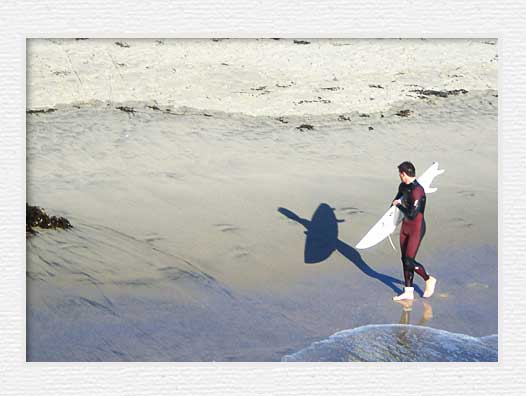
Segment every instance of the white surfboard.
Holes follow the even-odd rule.
[[[357,249],[366,249],[377,244],[393,233],[398,225],[403,219],[404,215],[397,207],[392,206],[384,215],[369,231],[359,242],[356,246]],[[426,194],[435,192],[438,188],[432,188],[431,184],[434,178],[444,172],[446,170],[438,170],[438,162],[434,162],[417,180],[424,189]]]

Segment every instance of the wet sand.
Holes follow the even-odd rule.
[[[260,55],[274,53],[274,58],[254,59],[258,41],[246,48],[237,40],[205,42],[209,56],[195,43],[128,41],[130,48],[94,40],[39,41],[29,45],[28,109],[52,111],[27,114],[27,201],[69,218],[75,229],[61,232],[44,231],[28,240],[28,360],[78,360],[277,361],[337,332],[369,324],[420,323],[425,307],[419,297],[409,316],[390,298],[401,289],[402,272],[399,256],[386,241],[369,250],[356,251],[353,247],[386,210],[398,186],[396,165],[409,158],[422,171],[435,160],[447,171],[432,184],[440,190],[429,196],[426,214],[428,229],[418,258],[439,281],[436,295],[429,301],[433,313],[426,326],[477,337],[497,334],[497,105],[495,47],[482,40],[454,45],[453,40],[428,43],[415,40],[380,40],[369,48],[366,41],[295,44],[290,41],[261,40]],[[337,238],[329,241],[330,257],[316,264],[305,264],[305,244],[314,210],[325,202],[339,221]],[[153,86],[173,58],[194,72],[184,76],[195,87],[181,94],[179,82]],[[321,102],[297,104],[315,96],[327,77],[328,50],[348,51],[331,58],[339,90],[326,90]],[[107,82],[90,80],[97,66],[108,73],[107,59],[114,58],[112,97],[104,97]],[[208,76],[218,58],[239,68],[243,59],[246,76],[235,70],[223,75]],[[384,41],[386,54],[405,54],[402,61],[379,69],[378,48]],[[469,92],[441,96],[410,93],[407,84],[443,92],[464,89]],[[149,51],[157,51],[160,60],[153,75],[146,68]],[[310,68],[305,65],[305,53],[326,61]],[[434,67],[421,60],[430,47],[435,51]],[[405,83],[389,83],[385,76],[401,72]],[[135,51],[133,68],[117,65],[130,63],[134,47],[142,48],[142,57]],[[381,93],[364,104],[365,89]],[[247,99],[231,92],[239,88],[254,95]],[[352,73],[339,63],[343,54],[348,60]],[[301,81],[285,89],[279,81]],[[369,71],[354,70],[361,64],[371,63]],[[204,101],[199,86],[207,88],[208,101]],[[85,57],[89,51],[112,55]],[[469,48],[473,57],[456,56]],[[57,51],[70,60],[61,64]],[[258,88],[274,86],[266,95]],[[278,58],[282,69],[271,65]],[[131,50],[122,62],[123,50]]]

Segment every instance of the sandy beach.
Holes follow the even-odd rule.
[[[27,202],[69,219],[74,228],[67,231],[43,230],[27,240],[27,359],[33,361],[269,361],[292,360],[429,360],[448,360],[448,347],[436,352],[429,341],[419,352],[419,344],[382,355],[382,340],[391,343],[402,329],[446,345],[465,346],[467,352],[454,355],[453,360],[495,360],[498,329],[498,133],[497,46],[495,40],[402,40],[294,39],[228,40],[38,39],[27,42]],[[396,253],[387,241],[364,251],[353,247],[389,207],[399,183],[396,165],[405,160],[413,161],[419,173],[436,161],[447,171],[432,183],[439,191],[429,195],[426,211],[427,232],[417,257],[439,281],[436,294],[425,303],[421,297],[424,282],[415,276],[418,296],[410,310],[390,299],[404,287],[397,230],[394,236]],[[323,203],[333,209],[339,231],[328,258],[312,265],[305,262],[306,241],[314,212]],[[365,353],[341,353],[344,347],[356,349],[359,344]],[[344,331],[344,344],[329,337]]]

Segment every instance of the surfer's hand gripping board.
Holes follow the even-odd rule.
[[[357,249],[366,249],[379,243],[393,233],[398,225],[403,219],[404,215],[396,206],[392,206],[358,243],[356,246]],[[426,194],[435,192],[438,188],[432,188],[431,184],[434,178],[444,172],[446,170],[438,170],[438,162],[434,162],[421,176],[417,178],[418,183],[424,188]]]

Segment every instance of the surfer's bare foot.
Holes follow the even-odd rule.
[[[412,287],[405,287],[403,293],[397,296],[393,297],[394,302],[395,301],[408,300],[414,300],[414,288]]]
[[[434,292],[437,281],[435,277],[430,276],[428,280],[426,282],[425,290],[423,296],[424,298],[428,298],[432,296]]]

